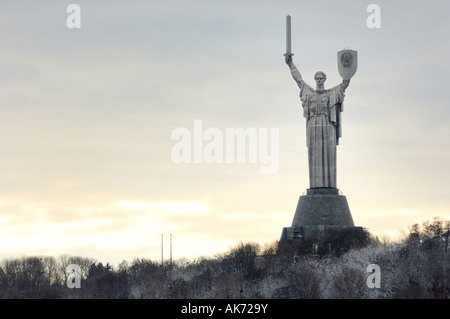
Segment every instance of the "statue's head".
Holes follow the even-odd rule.
[[[323,86],[326,79],[327,78],[325,73],[321,71],[317,71],[319,72],[316,72],[314,78],[317,84],[317,86]]]

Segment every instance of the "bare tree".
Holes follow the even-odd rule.
[[[332,281],[332,298],[341,299],[360,299],[365,297],[367,290],[366,279],[361,272],[351,268],[344,266],[339,272],[333,276]]]
[[[255,266],[255,259],[260,249],[259,245],[254,243],[246,243],[240,242],[238,245],[231,249],[231,251],[223,257],[223,265],[230,270],[241,274],[246,277],[254,275],[256,270],[254,266]]]

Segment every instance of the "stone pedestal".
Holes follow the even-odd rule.
[[[354,227],[354,224],[346,197],[339,194],[339,190],[335,188],[312,188],[307,190],[307,194],[300,196],[294,217],[291,227],[284,227],[281,236],[281,240],[291,240],[307,236],[318,230],[324,230],[330,228],[335,228],[340,229],[348,227]]]

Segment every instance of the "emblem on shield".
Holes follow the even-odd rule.
[[[349,50],[345,49],[347,50],[342,50],[338,52],[338,69],[339,73],[343,79],[348,80],[352,77],[353,77],[356,72],[357,68],[357,51],[353,50]]]

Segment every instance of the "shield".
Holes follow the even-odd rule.
[[[357,52],[358,51],[345,49],[338,52],[338,69],[339,73],[343,79],[348,80],[352,77],[353,77],[356,72],[357,68]]]

